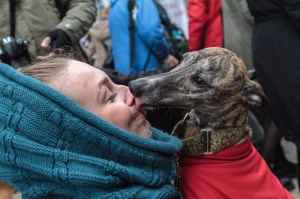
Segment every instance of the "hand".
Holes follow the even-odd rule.
[[[49,59],[55,55],[52,51],[50,54],[49,52],[49,54],[44,56],[40,55],[39,55],[35,58],[39,61],[43,61]]]
[[[51,49],[52,51],[56,49],[56,48],[60,48],[66,46],[71,46],[71,42],[69,36],[63,30],[59,29],[55,29],[50,32],[49,31],[47,38],[46,36],[42,42],[41,41],[41,46],[42,48],[46,48],[50,46],[51,44]],[[54,52],[53,54],[52,52],[45,56],[40,56],[42,55],[37,56],[37,60],[40,61],[48,59],[54,56]]]
[[[165,64],[169,65],[171,69],[177,66],[179,62],[173,55],[169,54],[168,56],[164,61]]]

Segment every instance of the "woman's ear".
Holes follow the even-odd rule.
[[[262,89],[261,85],[255,82],[250,80],[251,81],[248,81],[244,87],[242,94],[244,101],[253,109],[260,113],[264,113],[267,111],[269,104],[269,102],[267,98],[264,93],[263,89]]]

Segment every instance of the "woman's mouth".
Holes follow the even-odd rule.
[[[145,117],[147,113],[141,106],[139,108],[138,106],[138,111],[144,115]]]
[[[135,98],[135,104],[137,108],[137,110],[145,116],[146,116],[146,111],[142,108],[142,104],[144,104],[144,102],[137,98]]]

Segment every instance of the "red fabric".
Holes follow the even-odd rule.
[[[263,159],[252,145],[251,140],[250,140],[241,144],[231,147],[212,155],[203,156],[199,158],[180,157],[179,162],[180,188],[185,199],[245,199],[272,199],[276,198],[285,199],[296,198],[287,191],[273,174]]]
[[[188,11],[189,21],[188,25],[189,31],[189,50],[192,51],[199,50],[208,47],[223,47],[223,31],[221,10],[222,10],[221,0],[188,0]]]

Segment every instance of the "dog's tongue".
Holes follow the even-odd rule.
[[[144,102],[137,98],[135,98],[135,104],[138,110],[139,111],[144,115],[146,115],[146,111],[140,106],[143,104],[144,104]]]

